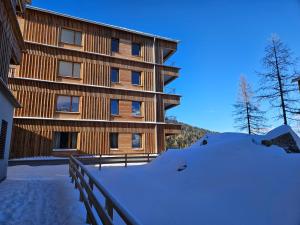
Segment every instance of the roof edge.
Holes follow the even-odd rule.
[[[131,33],[134,33],[143,36],[154,38],[167,41],[179,43],[181,41],[179,40],[173,39],[149,33],[139,31],[132,29],[122,27],[108,24],[100,22],[90,20],[62,13],[53,11],[51,10],[41,8],[30,5],[29,5],[25,8],[28,9],[29,9],[52,14],[63,17],[67,18],[84,22],[100,26],[102,26],[106,27],[123,31]]]

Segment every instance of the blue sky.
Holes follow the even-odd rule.
[[[175,55],[170,58],[167,64],[173,64],[182,68],[180,78],[168,86],[176,89],[176,93],[182,95],[182,105],[170,110],[167,114],[176,116],[178,120],[201,127],[217,131],[235,131],[232,115],[232,104],[236,101],[238,83],[240,75],[244,74],[252,84],[255,89],[258,79],[255,71],[261,71],[261,59],[264,53],[264,49],[268,39],[272,33],[277,33],[280,37],[293,51],[296,56],[300,56],[300,0],[198,0],[187,0],[183,1],[175,0],[155,0],[151,1],[141,0],[116,0],[112,1],[82,0],[71,1],[67,0],[33,0],[32,6],[44,8],[75,16],[155,34],[181,40],[178,50]]]

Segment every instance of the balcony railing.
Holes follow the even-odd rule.
[[[164,89],[164,93],[169,94],[176,94],[176,88],[165,87]]]
[[[171,124],[176,123],[177,123],[177,119],[176,116],[166,116],[165,118],[165,122],[168,123],[173,123]]]

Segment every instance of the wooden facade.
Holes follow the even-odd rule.
[[[22,64],[12,69],[9,81],[10,87],[21,104],[22,108],[15,110],[12,151],[12,157],[55,155],[66,153],[63,149],[58,151],[54,147],[55,133],[76,133],[76,153],[91,154],[108,154],[132,152],[147,152],[156,153],[165,149],[165,135],[180,133],[180,125],[165,124],[165,111],[169,108],[180,104],[180,95],[164,93],[164,85],[179,76],[179,68],[164,65],[165,60],[177,50],[177,41],[129,30],[96,23],[44,10],[29,7],[25,16],[20,16],[18,19],[25,42],[26,51],[22,56]],[[59,96],[76,97],[76,112],[63,112],[57,109]],[[62,32],[63,28],[71,33],[80,35],[80,44],[70,44],[62,41]],[[76,65],[76,73],[74,77],[62,75],[60,71],[62,62],[72,66]],[[118,149],[112,149],[110,145],[110,133],[118,133]],[[133,134],[139,134],[142,142],[138,149],[133,149],[132,140]],[[111,103],[114,99],[118,101],[118,116],[111,113]],[[112,68],[118,68],[118,82],[111,82]],[[132,44],[137,42],[141,53],[137,56],[132,53]],[[140,111],[138,115],[133,114],[133,103],[137,101],[140,105]],[[137,71],[140,76],[138,85],[134,84],[132,73]],[[112,39],[118,39],[118,51],[112,51]],[[75,152],[73,148],[71,153]]]
[[[8,0],[1,0],[0,3],[0,107],[0,176],[0,181],[6,178],[11,138],[13,119],[13,114],[14,108],[20,106],[17,100],[9,88],[8,79],[9,69],[11,65],[16,65],[20,64],[22,53],[25,47],[22,35],[17,18],[17,14],[24,14],[25,8],[25,4],[29,1],[22,0],[18,1]]]

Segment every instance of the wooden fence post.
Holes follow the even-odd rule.
[[[106,198],[105,201],[105,207],[107,211],[109,216],[111,219],[112,221],[113,219],[113,206],[110,200]]]
[[[127,154],[125,154],[125,167],[127,167]]]
[[[99,170],[101,170],[102,164],[102,154],[100,154],[99,163]]]
[[[150,153],[148,153],[148,162],[150,162]]]

